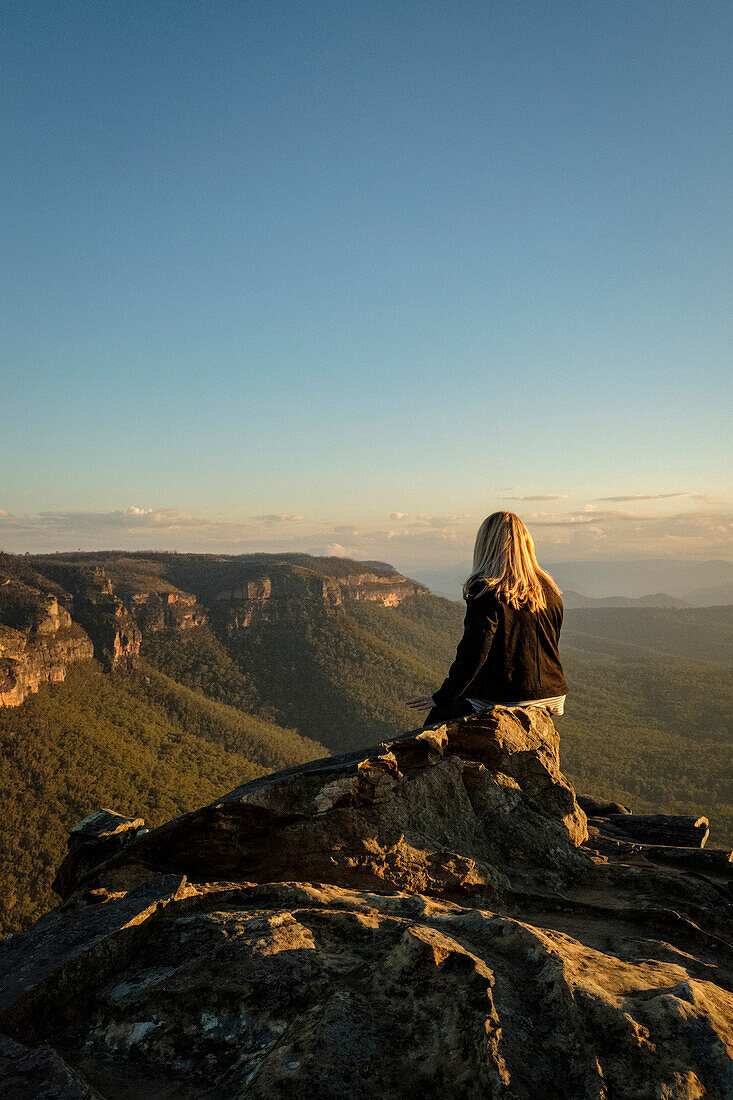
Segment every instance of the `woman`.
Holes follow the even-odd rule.
[[[562,593],[552,578],[538,564],[531,534],[514,513],[501,511],[486,517],[476,536],[472,572],[463,587],[466,610],[463,635],[445,681],[432,696],[413,698],[406,704],[417,711],[428,710],[425,726],[485,710],[496,704],[504,706],[545,706],[554,714],[562,714],[567,687],[557,648],[563,614]]]

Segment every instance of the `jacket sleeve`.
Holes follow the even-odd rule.
[[[495,604],[488,598],[475,598],[469,594],[466,599],[467,604],[464,625],[464,632],[457,648],[456,656],[442,685],[432,696],[437,707],[446,707],[464,694],[487,659],[498,623],[498,614]]]

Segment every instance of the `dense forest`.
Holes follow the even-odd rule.
[[[0,784],[4,801],[0,824],[0,930],[15,931],[57,902],[49,887],[63,855],[69,829],[94,809],[105,806],[157,825],[214,799],[219,794],[270,770],[326,754],[325,748],[219,702],[201,696],[142,662],[135,671],[104,673],[95,661],[86,661],[71,667],[63,684],[45,684],[18,708],[0,708]]]
[[[0,625],[31,639],[43,628],[43,602],[53,595],[74,617],[81,608],[87,623],[98,605],[107,624],[139,623],[140,650],[111,669],[103,661],[85,660],[69,666],[64,683],[43,683],[19,705],[0,709],[0,775],[5,804],[0,823],[0,930],[17,930],[55,902],[49,887],[62,856],[69,828],[101,804],[158,823],[202,804],[255,775],[332,752],[362,747],[420,723],[422,717],[405,707],[407,697],[434,691],[446,673],[462,630],[463,606],[426,593],[382,563],[267,555],[233,558],[187,555],[99,554],[31,559],[0,555]],[[565,716],[558,719],[563,767],[580,792],[622,801],[635,810],[709,815],[712,845],[733,844],[733,793],[730,672],[733,659],[733,607],[698,609],[610,608],[567,611],[561,640],[570,689]]]
[[[710,845],[733,845],[733,689],[731,685],[733,607],[656,612],[659,609],[607,609],[567,612],[561,640],[570,690],[565,715],[555,720],[561,736],[562,766],[580,792],[625,803],[636,811],[705,814],[711,819]],[[395,610],[355,606],[348,614],[395,654],[417,653],[435,674],[414,680],[416,693],[436,688],[451,660],[461,630],[463,607],[433,596],[428,600],[408,601]],[[404,721],[399,686],[381,671],[373,686],[392,721]],[[601,642],[605,634],[609,640],[605,653]]]

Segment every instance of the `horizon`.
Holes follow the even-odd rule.
[[[221,517],[216,519],[177,509],[131,508],[107,512],[43,512],[33,516],[14,515],[0,508],[0,551],[35,554],[103,551],[213,554],[292,553],[387,561],[430,568],[450,568],[471,560],[475,533],[484,515],[429,515],[399,511],[376,516],[373,524],[340,523],[329,520],[313,520],[303,514],[269,513],[249,516],[241,522]],[[589,503],[573,510],[519,514],[533,534],[539,558],[559,562],[707,561],[732,560],[733,514],[728,514],[722,501],[709,502],[705,512],[695,507],[699,493],[664,494],[664,498],[684,498],[688,510],[618,510]],[[507,506],[497,499],[495,510]],[[162,541],[148,542],[152,534]]]
[[[3,71],[4,312],[0,350],[5,376],[0,419],[0,546],[12,552],[142,547],[152,538],[171,550],[199,552],[326,552],[445,568],[464,562],[483,516],[501,507],[519,511],[546,560],[713,559],[732,555],[733,447],[724,410],[732,406],[730,256],[733,252],[733,135],[726,122],[733,97],[733,6],[716,0],[641,6],[629,0],[591,8],[579,0],[557,5],[403,0],[348,7],[331,0],[185,6],[171,0],[74,0],[62,6],[8,0],[1,15],[8,61]]]
[[[714,606],[733,604],[733,561],[723,558],[698,560],[644,558],[627,560],[594,558],[574,561],[541,562],[568,595],[603,600],[621,598],[641,599],[654,596],[665,596],[691,602],[688,606]],[[56,556],[68,559],[89,555],[94,559],[133,556],[140,559],[183,556],[205,557],[235,561],[248,557],[284,560],[311,556],[316,559],[332,557],[341,561],[351,561],[357,566],[386,567],[427,586],[433,594],[460,602],[462,584],[471,571],[470,559],[441,567],[432,562],[403,563],[396,559],[355,558],[338,555],[321,555],[302,550],[278,551],[248,551],[243,553],[197,552],[143,548],[134,550],[109,547],[95,550],[72,550],[20,555],[43,560]]]
[[[32,516],[14,516],[0,508],[0,551],[31,554],[105,551],[236,554],[259,553],[302,553],[370,560],[398,558],[402,561],[449,567],[472,558],[473,541],[482,517],[391,513],[380,526],[315,522],[302,515],[269,514],[249,517],[242,523],[224,519],[215,520],[174,509],[131,509],[104,513],[47,512]],[[732,518],[723,513],[701,513],[693,509],[666,515],[596,509],[592,504],[571,513],[542,513],[523,516],[535,540],[539,557],[561,561],[699,561],[730,560]],[[154,532],[162,541],[156,544],[147,541]],[[690,498],[694,494],[673,494]]]

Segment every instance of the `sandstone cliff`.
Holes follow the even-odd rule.
[[[491,713],[391,739],[364,752],[318,761],[247,783],[201,809],[146,834],[140,821],[104,812],[81,824],[56,882],[64,905],[0,947],[0,1066],[7,1096],[98,1097],[143,1100],[148,1097],[411,1097],[636,1100],[728,1100],[733,1094],[733,876],[724,858],[674,871],[655,856],[659,849],[615,839],[616,826],[602,826],[624,808],[593,806],[591,837],[583,810],[559,768],[557,735],[547,715],[494,709]]]
[[[25,586],[15,586],[13,607],[16,608],[22,595],[25,610],[32,607],[32,621],[18,623],[17,628],[0,622],[0,706],[15,706],[20,704],[29,693],[37,691],[41,683],[64,681],[69,664],[79,660],[92,658],[93,644],[85,632],[59,603],[56,597]],[[5,600],[6,618],[12,618],[6,612],[11,603]]]
[[[238,558],[195,556],[180,561],[177,555],[79,554],[64,557],[59,555],[35,557],[0,555],[0,705],[16,706],[43,681],[60,681],[73,661],[93,656],[108,670],[132,666],[140,654],[144,636],[165,631],[175,635],[205,625],[211,619],[217,628],[231,636],[255,624],[289,622],[300,606],[335,612],[349,602],[364,601],[395,608],[408,597],[428,594],[428,589],[386,566],[376,570],[357,569],[359,563],[341,562],[335,573],[329,559],[309,559],[307,555],[255,555]],[[319,569],[303,564],[303,560],[327,562]],[[16,622],[19,604],[27,614]]]
[[[206,620],[205,612],[194,595],[178,591],[154,592],[133,592],[130,597],[132,613],[143,633],[167,630],[176,632],[188,630],[204,624]]]
[[[361,601],[377,603],[385,607],[395,607],[410,596],[427,594],[430,590],[398,573],[392,572],[386,576],[368,572],[360,572],[337,577],[324,576],[309,568],[296,565],[270,567],[267,574],[216,591],[211,602],[214,614],[222,621],[230,632],[246,628],[254,623],[283,621],[292,617],[294,605],[313,602],[329,610],[337,609],[352,601]]]

